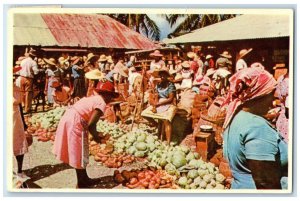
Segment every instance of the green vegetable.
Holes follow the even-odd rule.
[[[186,186],[188,181],[187,177],[180,177],[178,181],[178,183],[179,185],[184,187],[185,186]]]
[[[193,169],[195,170],[190,170],[188,173],[187,177],[193,179],[197,177],[199,175],[197,170]]]
[[[147,150],[147,144],[143,142],[138,142],[138,144],[137,142],[135,146],[136,148],[136,149],[140,151],[144,151]]]
[[[177,151],[177,153],[176,151],[172,157],[172,164],[177,168],[179,168],[185,165],[186,165],[187,161],[185,157],[185,154],[181,152]]]
[[[145,152],[141,151],[136,151],[134,155],[134,156],[139,157],[144,157],[145,156]]]

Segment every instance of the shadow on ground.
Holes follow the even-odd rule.
[[[63,171],[69,169],[73,169],[72,167],[67,164],[61,163],[60,164],[52,165],[45,165],[37,166],[31,169],[24,170],[24,172],[30,179],[25,182],[27,186],[24,188],[42,188],[34,182],[44,178],[48,177],[61,171]],[[101,189],[109,189],[113,188],[118,185],[115,181],[114,182],[113,176],[104,176],[106,177],[96,178],[92,179],[92,181],[88,188]]]

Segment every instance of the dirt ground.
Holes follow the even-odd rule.
[[[75,170],[71,167],[66,164],[64,164],[57,160],[54,155],[51,151],[52,150],[53,142],[50,141],[46,142],[38,142],[35,137],[33,143],[29,148],[29,151],[24,157],[23,169],[26,175],[32,178],[26,182],[29,188],[61,188],[72,189],[76,188],[77,181],[76,176]],[[115,168],[108,168],[99,163],[95,162],[91,156],[90,159],[90,163],[87,168],[87,170],[89,177],[99,179],[99,183],[93,188],[105,188],[109,189],[114,188],[124,188],[123,186],[115,183],[112,176],[114,172]],[[135,162],[133,164],[119,168],[121,171],[125,169],[129,170],[131,169],[140,168],[144,166],[142,162]],[[17,170],[17,163],[15,159],[14,160],[13,169],[15,173]]]

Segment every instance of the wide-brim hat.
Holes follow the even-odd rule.
[[[171,75],[168,68],[167,67],[164,67],[160,68],[159,69],[157,68],[153,70],[151,74],[152,74],[153,77],[159,77],[159,75],[161,72],[165,72],[170,76]]]
[[[227,58],[221,58],[223,57],[219,58],[218,58],[216,62],[216,66],[219,68],[220,67],[227,67],[232,64],[231,63]]]
[[[99,56],[92,53],[89,53],[87,56],[86,60],[85,61],[85,65],[87,65],[90,61],[90,60],[94,58],[98,59],[99,57]]]
[[[42,65],[46,64],[44,60],[45,59],[39,58],[38,61],[38,65]]]
[[[23,60],[27,57],[23,56],[21,57],[19,57],[17,61],[15,63],[16,65],[20,65],[22,61]]]
[[[59,57],[58,62],[61,64],[63,64],[69,60],[69,58]]]
[[[56,60],[53,58],[48,58],[50,59],[44,58],[44,60],[47,64],[55,66],[57,65]]]
[[[247,55],[249,53],[253,50],[251,47],[250,49],[246,50],[248,49],[243,49],[239,52],[238,59],[240,59]]]
[[[163,57],[163,56],[160,52],[159,50],[155,50],[154,52],[149,55],[152,57]]]
[[[231,72],[225,69],[217,69],[213,76],[213,78],[217,78],[217,76],[219,76],[223,78],[224,78],[231,74]]]
[[[230,59],[233,57],[229,54],[229,52],[228,51],[224,51],[221,55],[220,53],[220,56]]]
[[[187,55],[188,58],[192,58],[192,59],[196,57],[196,53],[192,52],[188,52]]]
[[[85,76],[87,79],[94,80],[100,80],[106,77],[105,76],[99,69],[95,69],[90,71],[86,73],[85,72]]]
[[[55,88],[61,86],[61,82],[60,84],[59,80],[56,79],[52,81],[51,86],[53,88]]]
[[[209,54],[204,58],[207,60],[211,58],[213,58],[213,56]]]
[[[209,69],[208,69],[205,75],[208,77],[214,74],[216,71],[216,70],[211,68]]]
[[[112,71],[115,73],[117,73],[124,77],[128,77],[128,68],[124,65],[122,63],[118,62],[114,67],[114,69]]]
[[[185,62],[181,63],[182,68],[190,68],[190,63],[187,61],[183,61]]]
[[[107,56],[106,59],[107,57],[107,62],[112,64],[113,63],[112,56]]]
[[[98,61],[101,62],[107,61],[107,57],[103,54],[99,57]]]
[[[113,83],[107,80],[103,79],[104,80],[100,80],[97,85],[95,89],[95,91],[101,94],[101,92],[109,93],[113,95],[114,97],[118,97],[119,95],[119,94],[115,92],[115,88]]]

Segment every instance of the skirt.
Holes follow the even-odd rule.
[[[78,97],[82,98],[82,97],[86,96],[85,80],[82,78],[77,78],[74,80],[74,84],[73,97]]]
[[[22,155],[23,155],[28,152],[28,146],[26,138],[25,133],[23,122],[21,117],[21,113],[18,105],[14,105],[13,108],[13,152],[15,156]]]
[[[86,167],[89,162],[89,155],[88,138],[87,125],[86,121],[82,118],[74,108],[69,108],[65,113],[60,121],[57,129],[54,143],[53,152],[58,160],[62,161],[77,169],[82,169],[86,168]]]

